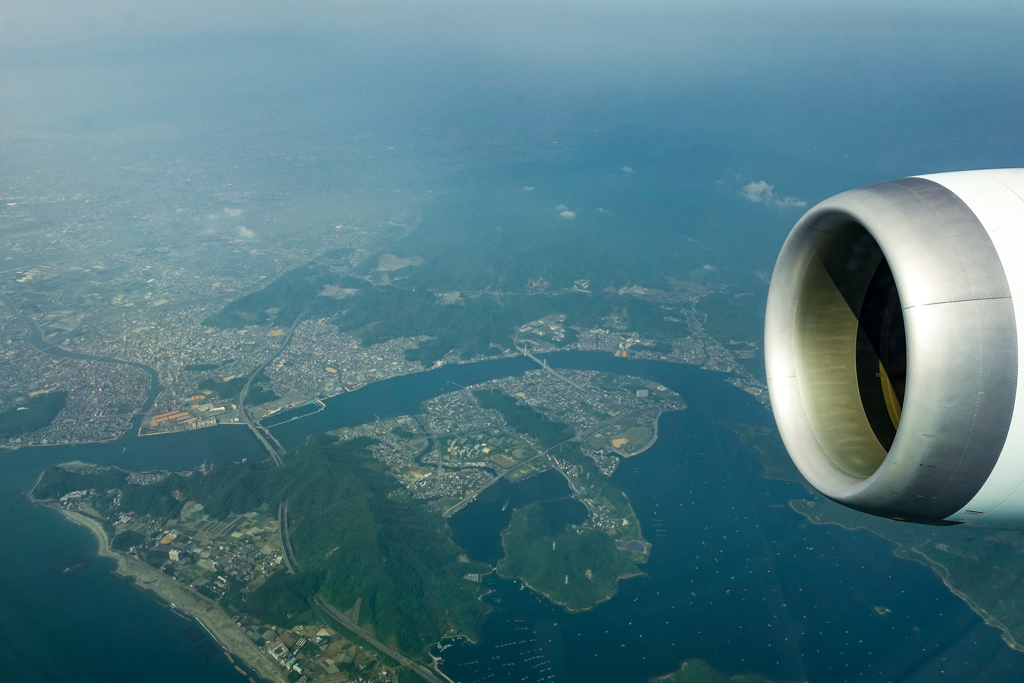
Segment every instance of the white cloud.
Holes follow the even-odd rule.
[[[556,212],[557,211],[562,211],[567,210],[567,207],[563,204],[561,204],[555,207]]]
[[[794,197],[779,197],[774,192],[774,186],[762,180],[756,182],[752,182],[746,185],[742,189],[742,193],[745,198],[756,203],[762,203],[780,208],[802,208],[807,206],[807,202]]]
[[[628,173],[634,173],[634,169],[629,166],[624,166],[623,168],[622,166],[622,171]]]
[[[576,214],[572,211],[564,210],[559,214],[563,219],[571,220],[575,218]]]
[[[243,239],[251,239],[255,237],[256,233],[252,230],[244,226],[238,226],[237,230],[239,237]]]
[[[233,217],[237,217],[242,214],[242,210],[240,209],[225,208],[224,211],[228,216]]]
[[[524,186],[522,189],[527,192],[532,191],[536,189],[534,186]]]

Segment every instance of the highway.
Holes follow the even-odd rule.
[[[279,510],[280,529],[283,547],[282,550],[286,557],[290,559],[289,566],[292,570],[293,574],[301,570],[291,545],[288,529],[288,498],[281,503]]]
[[[279,503],[278,521],[279,525],[279,537],[282,548],[282,554],[288,574],[292,574],[297,573],[293,565],[291,559],[293,556],[287,536],[287,500]]]
[[[277,466],[282,468],[283,464],[278,449],[273,446],[254,423],[248,413],[245,404],[245,400],[251,384],[258,375],[283,352],[290,342],[296,329],[306,311],[302,311],[296,318],[290,327],[286,337],[279,350],[255,370],[250,376],[240,392],[238,402],[239,409],[246,424],[268,451]]]
[[[422,664],[408,658],[396,651],[382,644],[366,631],[360,628],[336,609],[328,604],[317,595],[313,600],[315,605],[327,613],[346,628],[353,632],[368,642],[379,651],[387,655],[412,671],[425,681],[429,683],[452,683],[449,679],[438,674]]]

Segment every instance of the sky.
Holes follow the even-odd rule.
[[[791,212],[848,187],[905,175],[969,168],[1024,165],[1019,119],[1024,107],[1024,2],[814,2],[614,0],[555,2],[360,2],[235,0],[167,2],[46,0],[7,0],[0,9],[0,144],[32,135],[83,134],[165,124],[184,129],[289,130],[314,135],[375,125],[413,130],[441,125],[460,135],[512,148],[587,127],[616,126],[616,147],[635,147],[635,159],[615,159],[640,171],[712,148],[725,151],[740,200]],[[581,157],[602,155],[581,147]]]
[[[1019,4],[1009,0],[977,2],[906,0],[902,2],[849,2],[734,0],[703,1],[671,0],[598,0],[553,2],[497,0],[486,3],[446,0],[431,2],[300,0],[285,3],[272,0],[183,0],[173,3],[132,0],[98,0],[87,4],[73,0],[11,0],[0,7],[0,38],[5,44],[27,46],[117,37],[145,37],[207,33],[245,33],[318,27],[401,28],[414,32],[444,33],[453,28],[471,42],[479,36],[500,48],[503,42],[522,44],[554,37],[566,47],[577,48],[592,40],[604,41],[617,35],[638,39],[637,28],[653,39],[630,45],[637,52],[660,48],[660,38],[687,32],[688,28],[706,29],[751,27],[761,31],[789,33],[845,27],[882,33],[914,27],[930,27],[941,30],[1016,33],[1021,27],[1024,13]]]

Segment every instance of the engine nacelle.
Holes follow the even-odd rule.
[[[786,240],[773,273],[766,312],[765,357],[771,403],[782,439],[799,470],[820,493],[846,506],[874,515],[927,524],[977,523],[989,526],[1024,526],[1024,405],[1019,360],[1022,356],[1024,308],[1024,168],[939,174],[895,180],[843,193],[817,204],[800,219]]]

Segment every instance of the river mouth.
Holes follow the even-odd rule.
[[[609,353],[565,352],[546,356],[551,366],[643,376],[676,390],[690,407],[661,417],[658,442],[641,456],[622,461],[612,481],[627,494],[653,550],[641,576],[619,581],[617,596],[587,612],[572,615],[515,581],[489,575],[482,580],[493,592],[483,599],[495,608],[483,621],[478,645],[445,643],[443,671],[458,682],[519,680],[536,671],[499,664],[513,661],[546,662],[554,681],[643,680],[677,669],[681,661],[698,656],[728,674],[755,672],[779,680],[903,680],[928,657],[940,662],[948,645],[961,655],[944,663],[958,680],[973,680],[983,666],[987,681],[1019,682],[1024,662],[927,568],[892,557],[892,545],[870,534],[808,524],[785,503],[808,495],[802,486],[764,479],[759,456],[717,423],[720,417],[767,428],[772,416],[750,396],[726,383],[727,375],[664,362],[614,358]],[[144,672],[159,650],[181,641],[180,661],[199,660],[184,678],[213,681],[220,657],[205,663],[181,634],[180,618],[155,604],[150,612],[133,600],[148,598],[95,568],[47,584],[77,588],[74,596],[39,591],[37,565],[62,547],[83,546],[45,565],[51,571],[91,552],[92,537],[47,510],[31,507],[21,494],[30,488],[40,467],[73,459],[134,469],[188,469],[203,462],[267,456],[246,428],[221,427],[139,439],[132,434],[112,443],[25,449],[4,456],[7,468],[0,478],[0,527],[5,547],[25,548],[2,578],[8,596],[31,595],[33,613],[46,613],[47,620],[0,621],[0,639],[51,641],[78,632],[84,646],[56,656],[54,682],[109,680],[109,663],[88,655],[116,645],[152,655],[132,671]],[[361,424],[379,417],[416,414],[421,401],[463,387],[536,368],[524,358],[507,358],[403,376],[330,399],[325,410],[274,428],[275,436],[301,443],[307,434]],[[562,499],[564,479],[554,472],[529,479],[523,489],[488,488],[491,527],[479,520],[481,542],[453,537],[480,558],[501,559],[494,543],[518,503],[516,491],[538,487],[553,504]],[[104,615],[104,607],[89,596],[102,596],[102,605],[132,605],[131,633],[121,613]],[[552,527],[569,513],[552,508]],[[882,615],[870,605],[883,605],[890,611]]]

